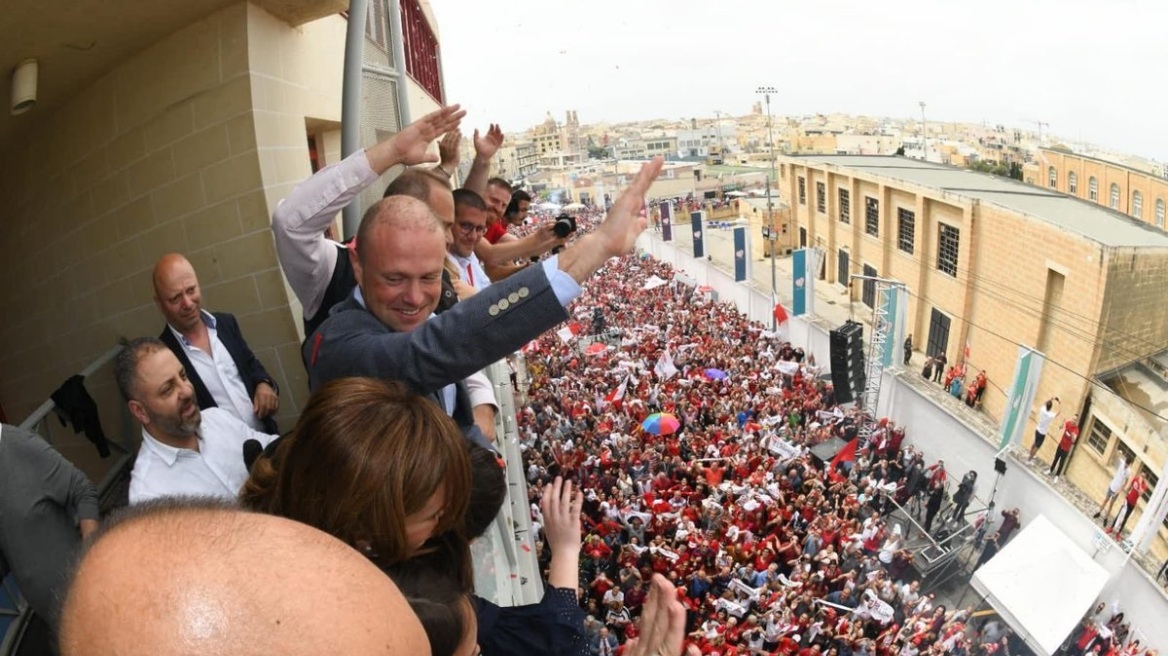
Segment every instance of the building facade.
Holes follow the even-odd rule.
[[[0,303],[12,309],[0,323],[0,402],[14,422],[23,419],[63,382],[108,351],[119,338],[158,334],[164,322],[152,300],[151,270],[158,257],[171,251],[186,254],[199,274],[205,308],[236,313],[249,343],[283,391],[278,421],[290,428],[309,394],[301,356],[301,310],[285,282],[275,254],[270,218],[278,202],[317,168],[340,158],[341,79],[346,32],[345,1],[145,3],[132,15],[88,16],[75,29],[102,44],[104,40],[138,48],[114,57],[99,48],[83,54],[50,45],[74,39],[59,12],[46,19],[41,102],[32,112],[0,118],[0,137],[7,153],[0,184],[8,201],[0,215]],[[362,126],[385,139],[408,113],[416,118],[441,105],[441,80],[431,65],[438,59],[436,26],[426,0],[371,3],[366,52],[382,53],[389,69],[390,7],[401,7],[408,56],[405,70],[391,70],[410,102],[390,122]],[[116,420],[121,404],[113,388],[93,391],[104,419]],[[84,82],[62,87],[59,81],[79,70]],[[391,91],[384,98],[395,105],[399,96]]]
[[[969,378],[983,370],[990,381],[981,407],[996,422],[1003,414],[1020,344],[1039,350],[1048,358],[1037,393],[1038,399],[1061,397],[1064,417],[1082,411],[1082,425],[1089,429],[1091,408],[1113,408],[1132,405],[1103,386],[1101,376],[1147,361],[1168,347],[1168,310],[1162,300],[1162,288],[1168,284],[1168,235],[1119,212],[1009,179],[899,157],[805,156],[781,158],[781,194],[791,209],[800,244],[821,249],[825,255],[820,277],[845,289],[852,274],[883,277],[906,283],[909,293],[906,331],[926,354],[945,353],[950,364],[965,362]],[[1103,496],[1120,443],[1136,454],[1137,469],[1156,475],[1164,464],[1163,438],[1113,418],[1108,424],[1115,440],[1094,457],[1076,449],[1067,476],[1089,494]],[[876,301],[874,284],[851,284],[849,297],[869,307]],[[1040,456],[1049,461],[1055,447],[1049,439]],[[1023,445],[1032,440],[1034,412]]]
[[[1161,229],[1165,228],[1166,205],[1168,201],[1168,180],[1154,172],[1143,171],[1107,161],[1073,153],[1067,148],[1041,148],[1034,172],[1034,184],[1059,191],[1104,206]]]

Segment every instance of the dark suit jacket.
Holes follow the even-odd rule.
[[[438,394],[448,384],[458,384],[458,401],[452,415],[466,433],[473,427],[473,418],[465,388],[461,383],[467,376],[516,351],[528,342],[568,318],[565,308],[559,303],[541,266],[536,265],[509,277],[462,301],[408,333],[395,332],[362,307],[352,295],[332,309],[329,317],[305,343],[303,353],[309,376],[310,390],[314,391],[328,381],[344,377],[367,376],[401,381],[415,393],[428,396]]]
[[[261,382],[267,382],[279,394],[277,386],[262,364],[249,347],[243,337],[237,319],[230,313],[212,313],[216,320],[217,335],[233,359],[250,398],[254,399],[256,387]],[[188,378],[192,382],[200,409],[217,407],[216,403],[187,356],[184,349],[168,326],[164,326],[160,338],[176,356],[186,369]],[[273,416],[263,419],[264,432],[275,435],[279,433]]]

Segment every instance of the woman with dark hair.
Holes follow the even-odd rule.
[[[462,526],[470,498],[471,472],[465,439],[453,420],[429,399],[408,393],[401,384],[368,378],[347,378],[329,382],[312,395],[297,425],[268,458],[257,460],[240,496],[245,507],[312,525],[352,545],[380,566],[392,566],[422,552],[427,540]],[[472,579],[468,556],[466,570],[459,573],[460,584],[469,589]]]

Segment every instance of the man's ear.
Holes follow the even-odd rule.
[[[144,426],[150,425],[149,416],[143,404],[135,400],[130,400],[128,403],[128,407],[131,413],[138,422]]]
[[[354,272],[354,276],[359,286],[362,280],[362,264],[357,251],[357,247],[351,247],[346,249]]]

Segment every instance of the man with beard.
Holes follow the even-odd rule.
[[[144,337],[126,344],[115,360],[115,374],[118,385],[131,413],[142,425],[142,441],[131,476],[129,499],[131,504],[166,496],[204,496],[234,500],[248,475],[243,456],[243,444],[250,439],[258,441],[261,448],[276,437],[256,431],[226,410],[214,407],[200,410],[186,370],[167,346],[158,338]]]

